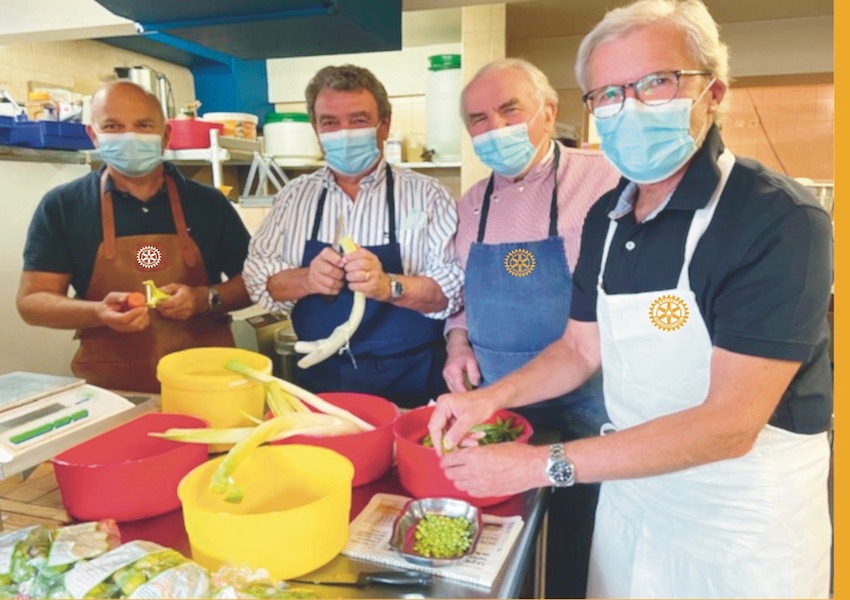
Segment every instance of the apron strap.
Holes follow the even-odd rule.
[[[732,152],[727,149],[720,155],[717,161],[720,172],[720,179],[711,197],[705,207],[696,211],[693,217],[686,241],[683,265],[677,286],[680,289],[690,289],[689,272],[689,266],[698,243],[704,233],[708,227],[712,219],[735,162],[735,158]]]
[[[550,216],[548,236],[553,237],[558,235],[557,227],[558,221],[558,172],[560,153],[560,149],[557,143],[554,143],[554,156],[552,172],[553,174],[553,187],[551,195],[550,208]],[[479,223],[477,243],[483,243],[486,229],[487,218],[489,213],[491,196],[494,190],[494,175],[491,174],[485,191]]]
[[[195,254],[191,250],[191,239],[189,235],[184,213],[182,207],[176,185],[172,177],[165,175],[166,185],[173,218],[180,245],[183,261],[187,267],[194,267],[196,262]]]
[[[114,220],[114,207],[112,202],[111,193],[106,187],[108,176],[107,172],[104,168],[100,182],[101,214],[103,235],[104,255],[107,260],[113,260],[116,255],[116,236]]]
[[[172,215],[180,245],[183,262],[188,267],[193,267],[196,262],[195,254],[191,251],[192,242],[189,235],[184,214],[174,179],[166,174],[165,179]],[[103,235],[104,255],[107,260],[114,260],[116,253],[116,235],[114,209],[111,192],[107,187],[108,175],[105,169],[100,179],[101,213]]]
[[[394,183],[394,178],[388,162],[385,166],[386,180],[386,185],[385,196],[388,210],[389,234],[389,242],[394,245],[397,239],[396,232],[395,206]],[[310,237],[310,241],[318,241],[318,236],[327,196],[327,187],[324,187],[319,197],[317,205],[312,229]]]

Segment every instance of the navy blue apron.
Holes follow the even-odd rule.
[[[483,199],[477,242],[471,245],[465,273],[465,303],[469,336],[482,376],[482,385],[488,385],[521,367],[563,334],[569,315],[572,286],[572,279],[565,255],[563,238],[558,234],[557,173],[560,156],[559,146],[555,143],[552,173],[554,181],[550,208],[548,237],[538,241],[485,244],[484,240],[494,181],[492,174]],[[601,426],[608,422],[602,395],[601,375],[597,375],[571,394],[518,409],[535,426],[559,429],[564,437],[572,438],[598,434]]]
[[[310,368],[297,370],[298,383],[312,392],[342,391],[374,394],[388,399],[405,408],[420,406],[447,390],[441,372],[445,361],[444,320],[429,319],[419,312],[387,303],[367,299],[363,320],[350,341],[350,352],[335,355]],[[308,341],[326,338],[340,324],[348,319],[353,301],[353,294],[346,285],[332,302],[326,302],[326,296],[315,294],[299,299],[290,315],[297,338]],[[364,247],[378,257],[386,273],[403,273],[400,247],[397,241],[393,174],[386,164],[386,200],[388,208],[389,244]],[[319,199],[311,235],[305,245],[302,267],[308,267],[311,260],[330,244],[317,241],[328,191],[325,187]]]

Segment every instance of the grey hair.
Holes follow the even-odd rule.
[[[729,83],[729,65],[728,48],[720,39],[718,26],[701,0],[639,0],[632,4],[608,11],[604,17],[582,41],[579,47],[575,67],[576,79],[584,92],[589,91],[589,85],[587,68],[592,53],[602,44],[624,36],[639,28],[661,23],[672,24],[684,33],[691,57],[728,87]]]
[[[383,121],[391,118],[392,108],[386,90],[383,85],[372,72],[365,68],[350,64],[345,64],[340,66],[327,66],[318,71],[308,83],[305,93],[307,108],[311,122],[316,125],[316,118],[314,110],[315,101],[319,93],[325,89],[340,91],[354,91],[365,90],[371,93],[377,103],[379,120]]]
[[[535,95],[541,103],[550,102],[557,107],[559,102],[559,98],[557,93],[550,83],[548,77],[537,67],[527,60],[519,58],[504,58],[489,63],[482,67],[464,88],[461,95],[461,112],[463,116],[466,93],[473,83],[481,77],[493,72],[506,69],[515,69],[524,73],[532,84],[535,90]]]

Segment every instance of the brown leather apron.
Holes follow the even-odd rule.
[[[141,332],[122,333],[105,326],[80,330],[76,333],[81,343],[72,363],[73,373],[91,384],[106,388],[156,393],[161,391],[155,370],[159,359],[166,354],[192,347],[226,346],[231,348],[234,344],[227,315],[203,314],[181,321],[164,318],[156,310],[150,309],[150,326]],[[143,291],[142,281],[150,279],[157,285],[180,283],[194,287],[210,284],[200,251],[189,235],[175,183],[171,177],[165,176],[168,195],[177,234],[152,234],[116,238],[114,212],[111,192],[106,190],[107,175],[105,171],[101,178],[101,209],[103,240],[98,249],[92,276],[86,295],[87,300],[100,301],[111,291]]]

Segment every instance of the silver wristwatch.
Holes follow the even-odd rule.
[[[393,274],[388,274],[390,279],[390,283],[391,299],[397,299],[401,297],[404,293],[404,287],[402,283],[399,279],[397,275]]]
[[[209,285],[208,290],[208,308],[211,313],[215,313],[222,312],[224,307],[221,296],[217,288]]]
[[[551,484],[556,487],[568,487],[574,485],[576,481],[575,474],[575,467],[571,461],[565,456],[563,443],[549,445],[549,456],[546,467],[546,474]]]

